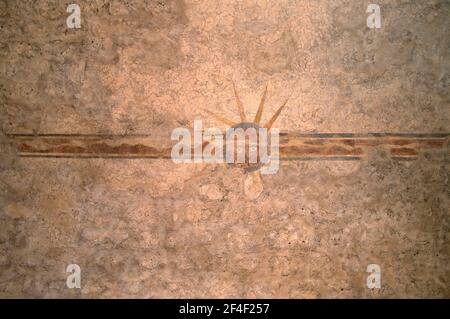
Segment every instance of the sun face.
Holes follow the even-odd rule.
[[[286,105],[288,101],[288,99],[281,105],[270,119],[270,120],[263,125],[261,125],[261,120],[263,113],[268,88],[267,84],[262,94],[259,105],[253,121],[249,121],[246,115],[244,107],[238,94],[234,82],[233,83],[233,88],[238,114],[239,112],[240,122],[236,122],[223,117],[209,110],[205,109],[205,111],[217,120],[233,129],[240,128],[244,129],[253,128],[259,133],[259,128],[264,128],[270,130]],[[242,167],[247,172],[257,171],[262,165],[260,161],[259,154],[256,163],[250,163],[248,154],[251,153],[247,151],[245,154],[245,163],[239,164],[228,164],[235,166]],[[247,150],[258,148],[258,143],[255,145],[249,143],[248,135],[245,138],[245,146],[244,150]],[[258,155],[260,150],[256,149]],[[259,135],[258,140],[259,142]]]

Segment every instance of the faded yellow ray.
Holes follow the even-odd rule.
[[[233,121],[219,115],[213,112],[203,108],[203,110],[218,120],[224,124],[231,126],[234,126],[236,123]]]
[[[264,127],[268,129],[270,129],[278,117],[282,110],[288,102],[289,98],[278,108],[278,109],[272,117],[265,125]]]
[[[234,82],[232,81],[234,92],[236,100],[236,104],[238,109],[241,121],[241,122],[245,122],[247,121],[245,113],[244,108],[240,99],[237,92]]]
[[[268,85],[266,85],[265,90],[263,93],[256,115],[254,121],[257,124],[259,124],[261,119],[264,107],[265,97],[266,97]]]

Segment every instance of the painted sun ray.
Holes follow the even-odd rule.
[[[236,124],[235,122],[219,115],[209,110],[205,109],[202,109],[206,112],[215,118],[219,121],[226,125],[233,126]]]
[[[247,121],[246,116],[244,109],[244,108],[241,101],[239,97],[236,89],[235,84],[236,83],[232,82],[233,86],[234,94],[235,95],[236,103],[239,113],[241,121],[241,122],[245,122]]]
[[[278,109],[272,117],[264,126],[265,128],[270,129],[274,123],[276,121],[282,110],[286,105],[289,99],[289,98],[285,100],[285,101]]]
[[[267,93],[268,85],[266,85],[265,89],[261,98],[261,99],[257,112],[255,116],[254,122],[257,124],[260,124],[260,122],[262,115],[263,112],[266,95]]]

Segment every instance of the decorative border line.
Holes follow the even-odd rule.
[[[359,138],[382,137],[400,137],[423,138],[446,138],[450,137],[450,132],[434,133],[408,133],[404,132],[396,133],[387,132],[349,133],[317,133],[285,132],[281,131],[280,136],[290,135],[300,137],[323,138]],[[42,134],[24,133],[11,133],[5,135],[11,138],[20,137],[60,137],[101,138],[124,138],[128,137],[133,138],[142,138],[155,137],[151,134],[89,134],[69,133],[67,134],[59,133],[46,133]]]
[[[341,161],[350,161],[363,159],[371,148],[384,149],[395,160],[413,160],[423,153],[435,153],[444,154],[444,160],[448,151],[450,133],[319,133],[285,132],[280,134],[280,160],[291,161],[295,160],[304,161],[318,160]],[[8,134],[7,136],[13,140],[17,147],[19,156],[26,158],[57,158],[92,159],[171,159],[171,153],[172,141],[159,138],[155,135],[143,134],[116,135],[112,134]]]

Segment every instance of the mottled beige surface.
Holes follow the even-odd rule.
[[[416,162],[398,162],[377,151],[361,162],[296,161],[282,163],[279,173],[249,181],[241,169],[203,164],[175,164],[168,160],[134,160],[18,158],[8,138],[0,134],[0,297],[450,297],[449,188],[449,162],[423,156]],[[0,1],[0,120],[3,133],[147,133],[167,138],[174,127],[191,126],[194,119],[203,119],[206,126],[219,124],[201,109],[206,108],[238,121],[231,81],[233,79],[249,116],[254,116],[264,86],[269,83],[265,121],[287,97],[291,99],[276,124],[281,129],[308,132],[450,132],[449,84],[450,80],[450,3],[446,1],[374,0],[382,9],[382,29],[374,30],[366,28],[366,1],[298,0],[235,1],[149,0],[121,1]],[[66,26],[66,5],[72,2],[80,4],[82,12],[82,29],[69,31]],[[382,266],[382,290],[366,289],[366,266],[374,262]],[[65,286],[67,264],[78,263],[82,270],[82,289],[69,289]]]

